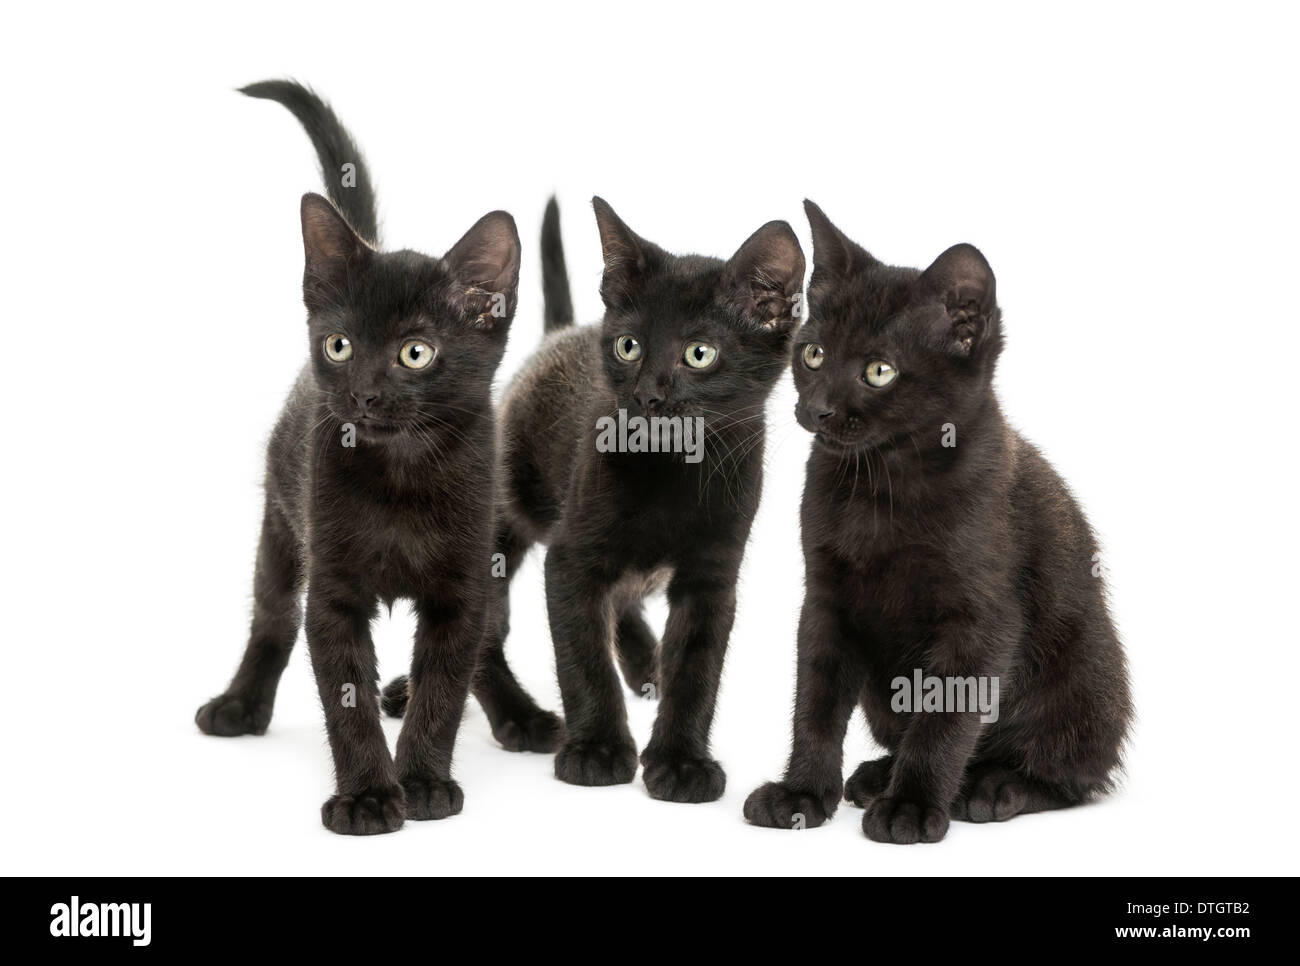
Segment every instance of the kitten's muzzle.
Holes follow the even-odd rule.
[[[381,394],[374,390],[363,390],[359,391],[352,391],[350,395],[356,408],[357,416],[363,418],[370,415],[381,399]]]
[[[665,405],[665,401],[662,396],[652,392],[636,392],[634,396],[635,401],[641,412],[647,416],[660,415]]]
[[[801,404],[796,407],[796,421],[804,428],[810,432],[819,433],[831,427],[837,414],[836,410],[826,403],[815,403]]]

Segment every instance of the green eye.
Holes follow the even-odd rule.
[[[804,362],[807,367],[812,370],[820,369],[824,361],[824,351],[821,345],[814,343],[810,343],[805,345],[802,353]]]
[[[716,359],[718,354],[717,348],[706,343],[698,341],[693,341],[686,346],[684,354],[684,360],[688,366],[697,369],[702,369],[710,367]]]
[[[413,341],[405,343],[399,353],[399,362],[408,369],[418,370],[427,367],[432,361],[436,351],[426,343],[418,341]]]
[[[898,370],[891,364],[882,360],[877,360],[870,363],[865,370],[863,377],[868,384],[877,388],[882,388],[892,383],[898,374]]]
[[[327,357],[332,361],[338,363],[346,362],[353,356],[353,345],[345,335],[335,333],[327,336],[324,342],[324,350]]]
[[[616,356],[626,362],[635,362],[641,357],[643,349],[638,340],[629,333],[616,338],[614,345]]]

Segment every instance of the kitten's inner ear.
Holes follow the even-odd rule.
[[[304,293],[310,307],[327,301],[342,291],[349,264],[358,262],[372,251],[328,200],[314,192],[303,195],[301,203],[301,218],[305,257]]]
[[[598,196],[592,200],[602,245],[604,265],[600,294],[607,307],[614,308],[623,305],[644,279],[659,251],[657,247],[636,235],[619,217],[608,203]]]
[[[799,301],[797,297],[802,290],[805,270],[805,258],[796,235],[790,225],[783,221],[773,221],[765,225],[753,234],[728,262],[727,277],[734,290],[734,304],[745,321],[768,327],[775,327],[798,322]]]
[[[511,318],[517,302],[518,279],[521,259],[521,246],[515,222],[511,215],[503,211],[493,211],[481,218],[446,254],[443,261],[453,280],[453,300],[480,325],[488,326]]]
[[[995,277],[989,264],[980,251],[971,245],[962,243],[949,248],[919,277],[917,284],[922,296],[940,301],[945,310],[944,330],[939,334],[949,349],[960,355],[969,355],[986,331],[996,307]]]

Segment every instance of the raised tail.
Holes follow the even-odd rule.
[[[293,80],[267,80],[240,88],[240,92],[251,97],[276,101],[288,109],[304,127],[316,151],[322,170],[322,177],[329,197],[358,234],[371,244],[378,245],[378,224],[376,199],[367,167],[359,149],[347,130],[330,107],[310,89]]]
[[[575,320],[562,242],[558,204],[553,196],[546,205],[541,234],[541,249],[544,307],[544,331],[548,333],[572,325]]]

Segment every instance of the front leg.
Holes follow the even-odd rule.
[[[766,783],[751,794],[744,805],[745,819],[758,826],[794,829],[820,826],[835,813],[842,791],[842,767],[843,745],[848,724],[866,673],[857,642],[850,640],[843,632],[843,620],[832,600],[816,591],[819,582],[809,578],[810,589],[801,612],[797,647],[798,655],[795,708],[791,754],[783,781]]]
[[[636,772],[636,749],[628,727],[622,691],[612,658],[615,612],[610,596],[610,576],[591,567],[592,554],[559,540],[550,547],[545,562],[547,606],[566,724],[566,737],[554,760],[555,777],[574,785],[601,786],[631,782]]]
[[[647,791],[656,799],[692,803],[716,801],[725,791],[726,777],[719,763],[710,757],[709,738],[724,659],[735,614],[735,568],[721,568],[720,574],[693,566],[679,566],[668,587],[669,615],[662,643],[660,705],[650,741],[641,757]]]
[[[874,841],[899,844],[941,841],[949,828],[950,804],[959,791],[968,764],[978,742],[981,729],[978,709],[958,710],[946,708],[941,711],[912,710],[889,769],[889,779],[884,795],[867,802],[863,822],[864,833]],[[968,678],[1001,666],[999,642],[995,639],[981,639],[979,631],[984,621],[954,618],[937,631],[923,674],[943,679]]]
[[[920,713],[907,729],[891,769],[891,777],[885,795],[868,801],[863,819],[863,832],[874,841],[898,844],[930,843],[940,841],[949,828],[949,804],[960,786],[961,775],[979,737],[978,711],[959,713]]]
[[[397,745],[396,768],[406,799],[406,816],[414,820],[440,819],[460,813],[463,805],[463,792],[451,776],[452,755],[484,629],[484,603],[469,593],[440,600],[426,599],[416,600],[417,627],[409,686],[409,701]]]
[[[377,664],[369,627],[375,603],[360,599],[347,580],[313,574],[309,587],[306,620],[306,632],[312,664],[325,714],[327,732],[335,769],[337,793],[322,805],[322,822],[332,831],[342,834],[371,834],[396,831],[404,820],[404,799],[379,720]]]

